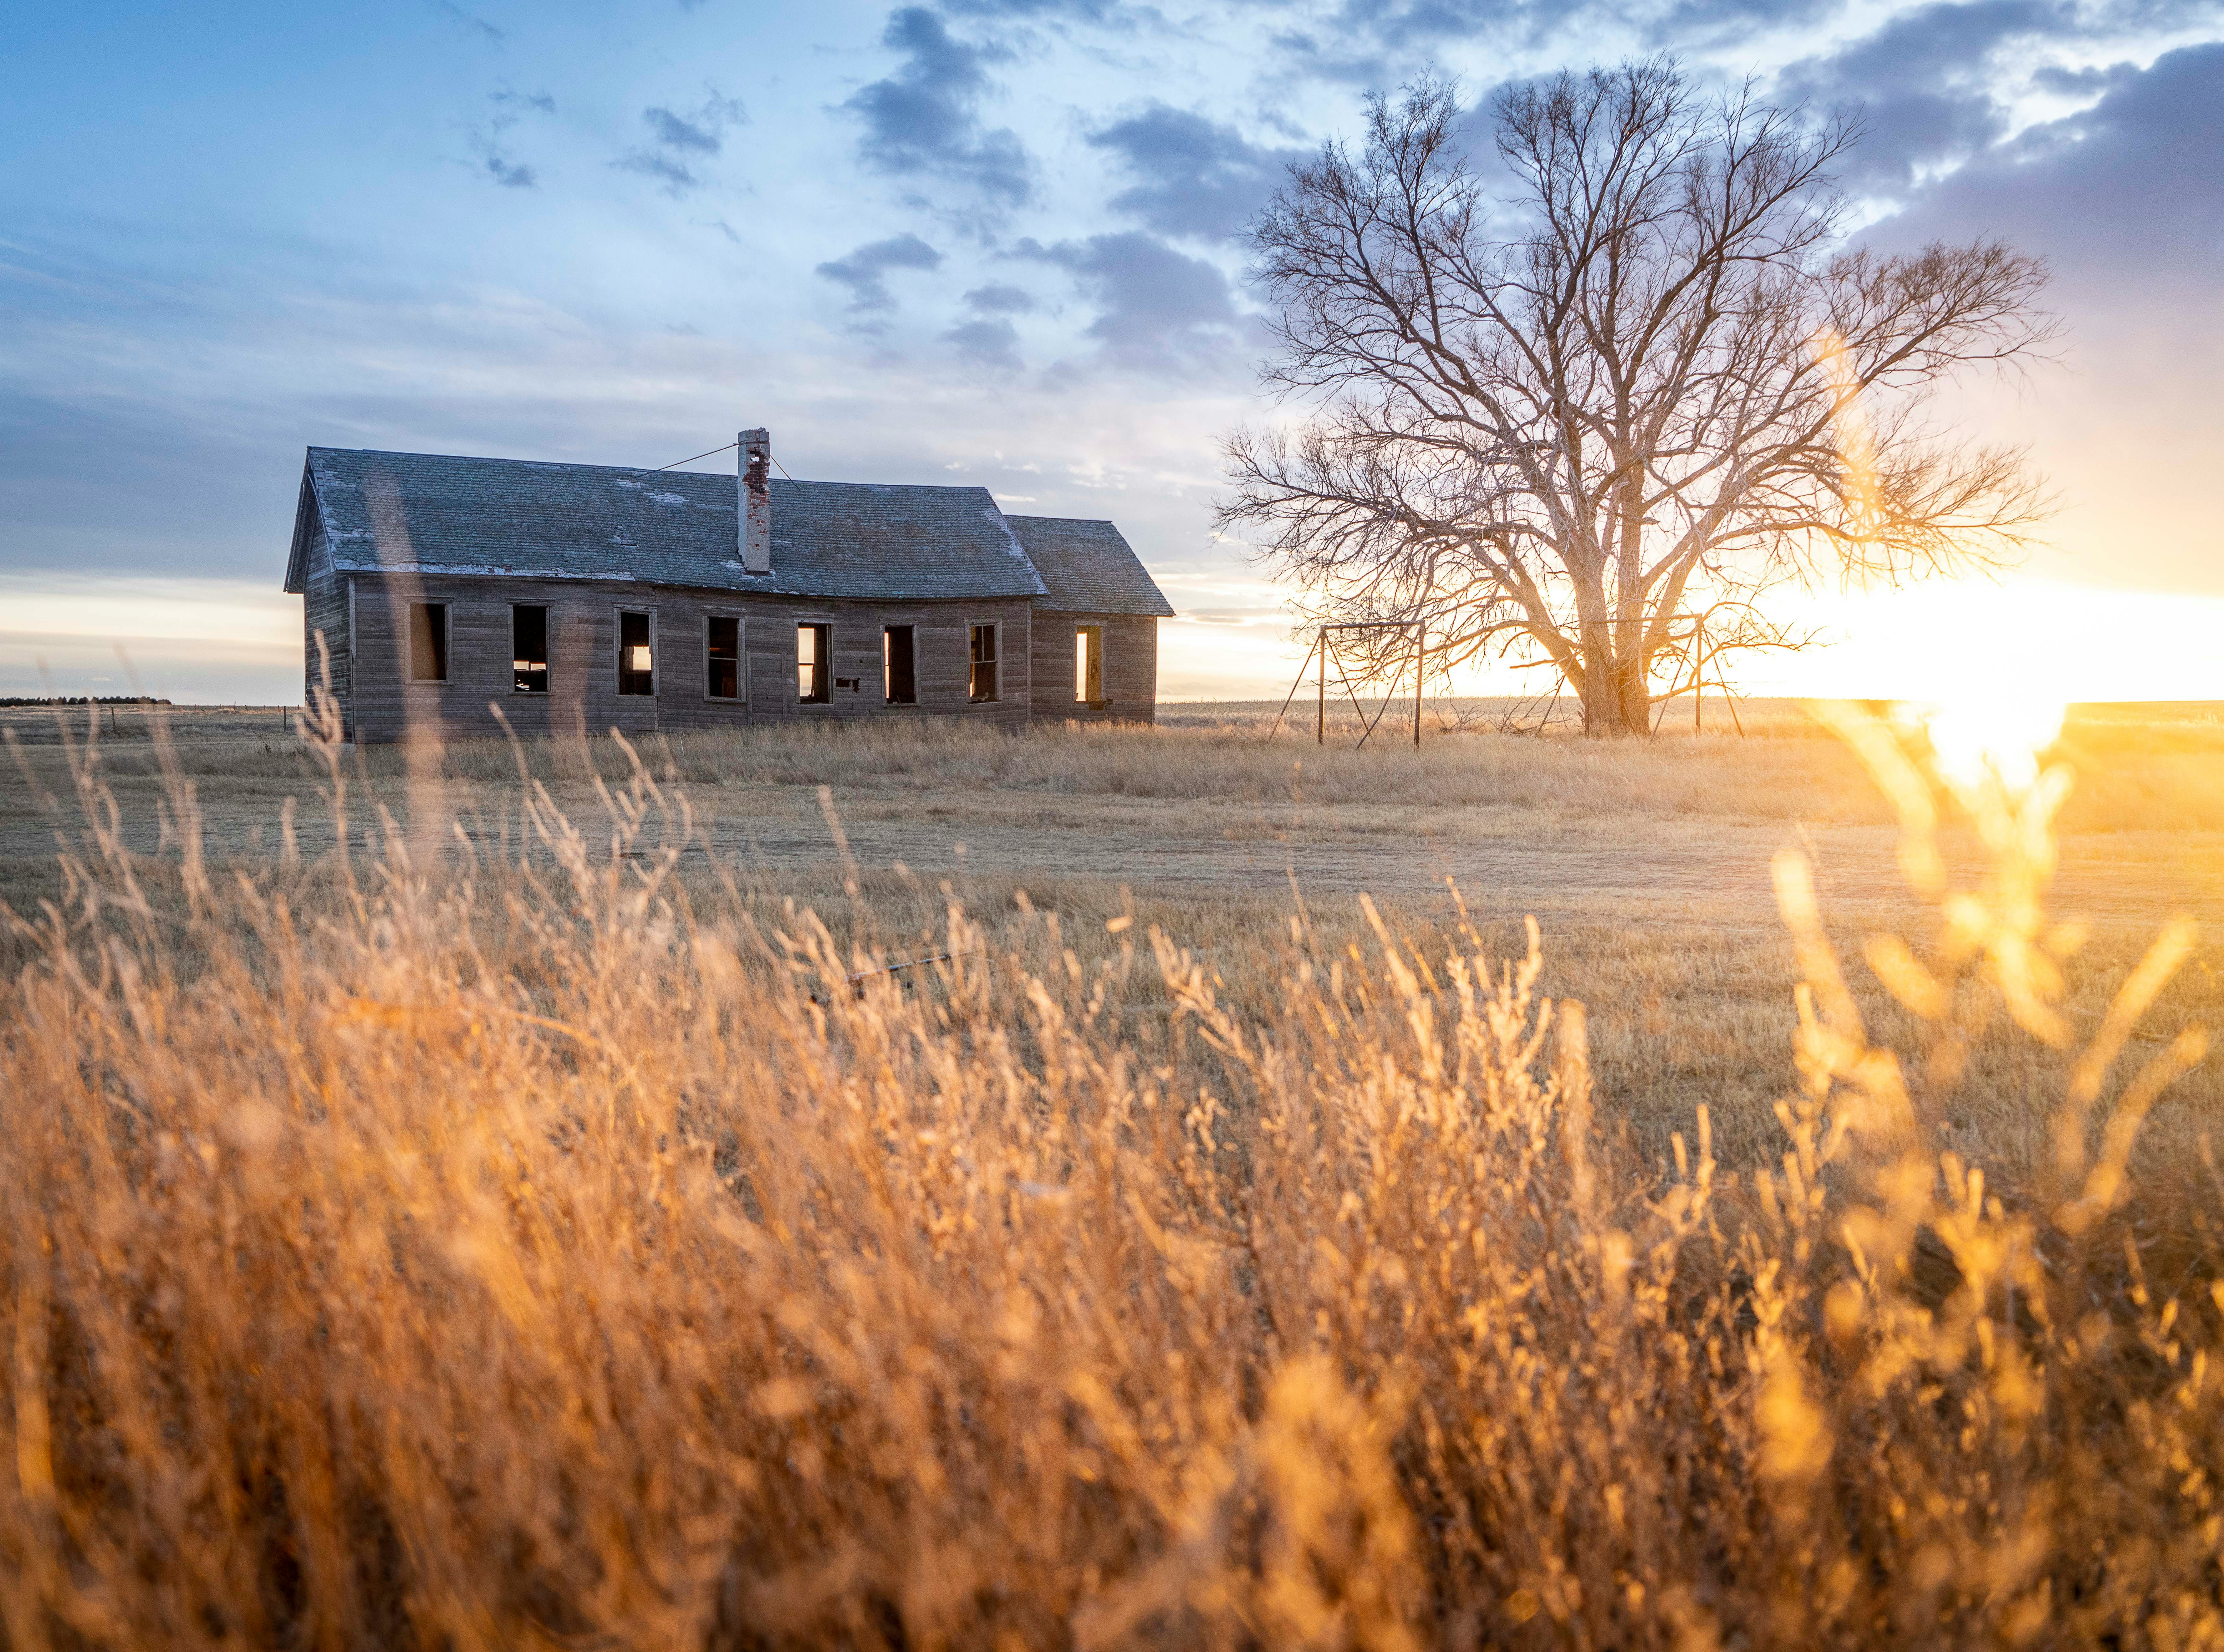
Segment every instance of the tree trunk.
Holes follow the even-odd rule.
[[[1586,737],[1602,739],[1650,733],[1652,716],[1650,683],[1636,661],[1617,659],[1611,647],[1588,641],[1583,649],[1580,694]]]

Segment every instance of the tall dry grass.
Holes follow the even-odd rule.
[[[2219,1289],[2208,1201],[2156,1197],[2125,1169],[2139,1116],[2202,1047],[2187,1033],[2134,1067],[2123,1052],[2187,940],[2166,932],[2087,1042],[2057,1012],[2063,935],[2042,909],[2061,784],[1949,792],[1888,729],[1847,724],[1903,819],[1909,878],[1940,914],[1938,931],[1868,949],[1919,1031],[1904,1050],[1873,1044],[1794,860],[1779,875],[1802,959],[1800,1069],[1778,1169],[1732,1183],[1714,1164],[1703,1110],[1664,1175],[1620,1157],[1591,1077],[1583,1007],[1538,997],[1539,959],[1402,941],[1330,946],[1292,915],[1281,996],[1264,1018],[1235,1014],[1203,960],[1115,916],[1113,953],[1089,964],[1047,912],[998,947],[953,903],[933,965],[890,976],[800,909],[767,926],[679,890],[686,800],[636,767],[590,833],[527,785],[529,854],[500,864],[375,821],[382,849],[215,881],[198,857],[188,776],[173,775],[169,854],[132,854],[91,763],[78,776],[91,828],[0,1020],[9,1472],[0,1472],[0,1628],[7,1646],[636,1646],[2215,1645],[2224,1639]],[[2047,1170],[2011,1207],[1933,1140],[1974,1037],[2004,1016],[2049,1056],[2055,1126]],[[1958,813],[1992,850],[1983,883],[1951,887],[1935,836]],[[355,808],[336,752],[330,806]]]

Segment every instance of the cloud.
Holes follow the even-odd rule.
[[[478,35],[494,46],[501,46],[506,40],[505,31],[482,17],[464,10],[451,0],[436,0],[435,9],[444,18]]]
[[[1592,38],[1570,48],[1587,57],[1594,49],[1604,7],[1564,0],[1345,0],[1334,9],[1289,6],[1290,25],[1267,37],[1287,70],[1318,79],[1368,88],[1387,87],[1431,64],[1440,47],[1469,48],[1486,44],[1533,49],[1556,31]],[[1615,25],[1627,19],[1627,9],[1609,14]]]
[[[943,9],[951,14],[1001,17],[1065,18],[1090,22],[1109,22],[1124,9],[1113,0],[944,0]]]
[[[510,188],[535,188],[540,182],[537,167],[515,158],[505,145],[503,135],[519,123],[521,117],[517,110],[526,109],[553,114],[555,107],[553,98],[545,91],[529,96],[505,88],[489,94],[489,100],[498,111],[483,124],[467,128],[469,142],[478,153],[485,173],[501,186]]]
[[[969,186],[998,207],[1022,205],[1032,197],[1031,161],[1019,137],[1008,129],[987,129],[975,110],[992,85],[985,66],[1009,59],[1009,50],[995,45],[971,45],[955,40],[936,13],[915,5],[892,13],[883,34],[883,43],[904,54],[905,61],[893,74],[864,86],[842,106],[864,123],[859,154],[867,165],[893,175],[932,175]]]
[[[659,181],[667,193],[676,199],[701,186],[702,180],[688,166],[667,155],[651,150],[637,149],[624,155],[610,164],[620,169],[635,173]]]
[[[2032,84],[2039,89],[2060,97],[2096,98],[2137,79],[2138,68],[2128,63],[2120,63],[2107,68],[2089,66],[2072,70],[2057,66],[2044,66],[2032,75]]]
[[[818,275],[848,288],[851,293],[850,312],[867,314],[894,309],[895,300],[885,280],[888,272],[899,269],[933,270],[944,262],[941,253],[915,235],[908,232],[881,241],[862,244],[841,259],[821,263],[814,270]]]
[[[2113,298],[2158,280],[2189,277],[2212,288],[2224,246],[2224,173],[2215,163],[2224,147],[2224,42],[2212,42],[2166,53],[2145,71],[2109,70],[2110,89],[2092,109],[2031,129],[1955,171],[1899,217],[1872,231],[1898,243],[1972,229],[2012,239],[2054,258],[2070,279]]]
[[[1652,19],[1645,34],[1651,46],[1672,51],[1692,52],[1719,45],[1735,47],[1762,30],[1785,28],[1826,17],[1839,9],[1837,0],[1681,0]]]
[[[1902,191],[1930,169],[1958,164],[1996,143],[2007,129],[2007,110],[1995,98],[1990,65],[1995,54],[2015,42],[2057,30],[2063,13],[2042,0],[1973,0],[1972,3],[1931,4],[1902,15],[1833,54],[1795,62],[1778,78],[1779,96],[1820,108],[1860,108],[1867,134],[1842,165],[1842,176],[1849,188]]]
[[[641,116],[651,136],[651,143],[632,148],[610,164],[655,180],[675,199],[701,186],[704,180],[693,169],[700,158],[720,155],[726,130],[748,120],[743,104],[709,86],[703,104],[684,115],[663,105],[647,106]]]
[[[713,154],[720,153],[723,144],[719,134],[660,106],[653,106],[643,110],[643,117],[659,143],[670,148]]]
[[[983,314],[1030,313],[1037,308],[1035,298],[1023,288],[1008,285],[992,284],[968,291],[964,296],[964,302],[976,312]]]
[[[1468,41],[1501,28],[1508,23],[1524,21],[1541,11],[1564,17],[1570,8],[1539,6],[1537,0],[1407,0],[1407,3],[1377,3],[1373,0],[1348,0],[1334,26],[1338,36],[1362,32],[1392,49],[1426,47],[1443,41]]]
[[[1187,256],[1151,235],[1129,230],[1044,246],[1030,238],[1018,244],[1014,254],[1065,268],[1101,309],[1085,333],[1101,343],[1107,356],[1123,365],[1157,370],[1180,370],[1206,361],[1219,364],[1246,331],[1247,320],[1235,307],[1230,283],[1223,270],[1209,261]]]
[[[1219,239],[1232,236],[1254,215],[1281,180],[1286,167],[1306,153],[1292,148],[1268,149],[1252,145],[1235,128],[1161,103],[1090,135],[1090,145],[1113,152],[1141,181],[1112,198],[1109,205],[1166,235]]]
[[[1019,369],[1023,364],[1018,350],[1018,333],[1010,320],[998,317],[961,323],[942,335],[944,342],[952,344],[962,356],[979,365],[1012,370]]]
[[[2094,48],[2133,47],[2139,41],[2196,16],[2200,0],[2120,0],[2083,6],[2071,0],[1971,0],[1929,4],[1892,16],[1872,32],[1830,54],[1797,61],[1781,72],[1777,95],[1821,107],[1859,107],[1865,118],[1867,136],[1849,157],[1843,180],[1853,189],[1902,194],[1927,178],[1984,154],[1999,144],[2012,125],[2010,100],[2026,86],[2059,96],[2099,96],[2123,84],[2127,69],[2066,68],[2043,60],[2043,54],[2066,47],[2089,57]]]
[[[2047,372],[2028,385],[1971,388],[1972,423],[1996,438],[2030,441],[2066,501],[2044,552],[2077,577],[2214,591],[2224,572],[2224,538],[2202,478],[2214,470],[2224,429],[2215,385],[2224,378],[2224,337],[2215,326],[2217,278],[2224,248],[2224,41],[2168,52],[2144,70],[2111,74],[2113,86],[2092,108],[2019,134],[1917,194],[1906,210],[1871,227],[1864,239],[1885,249],[1906,250],[1934,241],[1995,236],[2050,260],[2056,274],[2048,305],[2063,318],[2063,374]]]

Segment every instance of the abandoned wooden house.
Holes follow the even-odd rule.
[[[312,697],[327,679],[349,737],[365,741],[497,735],[503,721],[521,734],[699,729],[787,719],[957,715],[1014,728],[1038,719],[1152,721],[1156,694],[1157,620],[1173,612],[1114,523],[1006,514],[981,487],[867,485],[772,478],[768,432],[741,433],[739,476],[311,447],[306,457],[284,589],[304,596],[307,684]]]

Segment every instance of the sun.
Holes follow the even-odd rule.
[[[1973,790],[1992,779],[2015,793],[2028,790],[2038,778],[2040,755],[2059,740],[2068,702],[2043,693],[1972,690],[1943,702],[1907,707],[1905,713],[1926,728],[1942,774],[1956,786]]]

